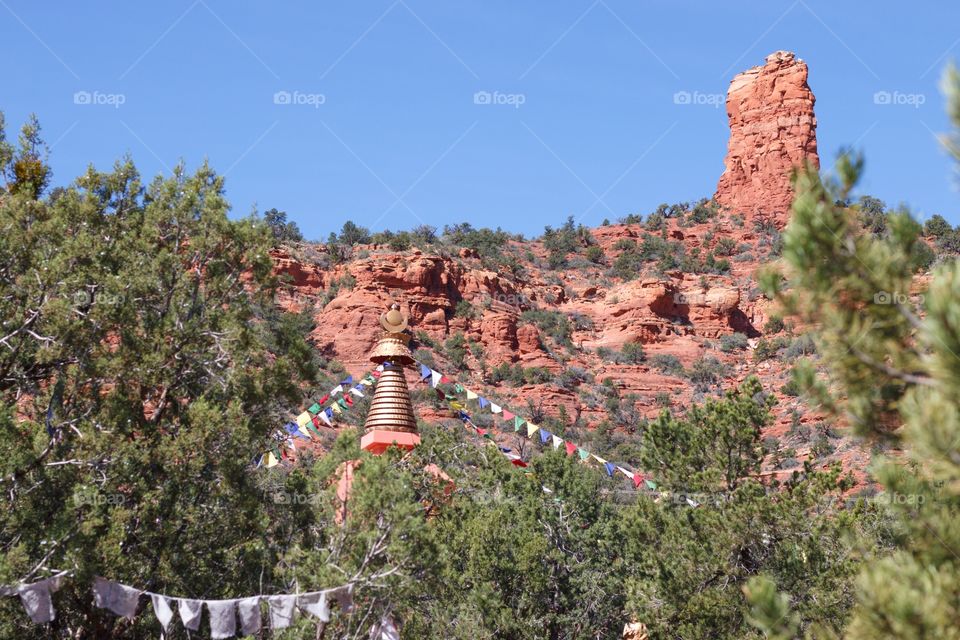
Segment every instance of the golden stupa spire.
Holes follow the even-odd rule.
[[[391,444],[409,449],[419,444],[419,437],[411,400],[403,369],[415,361],[408,347],[409,335],[405,334],[408,322],[396,303],[389,310],[381,316],[380,321],[385,333],[370,352],[370,360],[383,366],[365,422],[364,436],[361,441],[361,448],[376,453],[381,453]]]

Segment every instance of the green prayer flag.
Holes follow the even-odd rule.
[[[524,425],[525,421],[521,418],[518,416],[514,418],[514,430],[516,431],[520,431],[521,427]]]
[[[456,385],[455,383],[455,392],[459,394],[461,394],[465,391],[461,384],[457,383]]]
[[[308,408],[308,412],[314,415],[318,414],[320,412],[321,408],[321,407],[318,403],[314,403]]]
[[[320,432],[315,427],[312,422],[309,423],[305,425],[305,426],[308,432],[314,434],[316,437],[320,438],[321,436]]]
[[[340,398],[337,402],[342,408],[347,409],[349,408],[344,398]]]
[[[648,488],[652,490],[656,490],[657,489],[657,485],[652,481],[648,479],[644,481],[646,482],[645,483]]]
[[[585,460],[590,456],[589,452],[582,448],[578,448],[578,454],[581,460]]]

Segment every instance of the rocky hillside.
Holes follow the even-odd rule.
[[[788,474],[809,460],[820,466],[838,460],[859,475],[868,458],[835,425],[810,409],[790,384],[791,361],[814,352],[811,337],[782,317],[756,286],[756,271],[778,257],[780,230],[786,222],[790,198],[789,170],[805,161],[817,164],[813,93],[807,84],[807,66],[792,54],[778,51],[763,65],[736,76],[730,87],[727,103],[731,134],[726,166],[714,200],[663,205],[644,219],[634,216],[593,229],[580,228],[571,220],[534,241],[465,225],[404,235],[390,233],[338,239],[331,243],[285,245],[274,252],[276,271],[283,281],[282,302],[287,309],[308,313],[316,324],[310,338],[321,353],[355,375],[367,371],[366,355],[380,334],[377,318],[390,301],[398,301],[410,318],[417,358],[518,412],[533,416],[580,441],[599,441],[612,456],[631,457],[630,436],[666,407],[678,410],[731,387],[751,375],[758,375],[768,391],[778,396],[777,420],[765,436],[769,474]],[[440,404],[420,407],[421,419],[448,419]]]

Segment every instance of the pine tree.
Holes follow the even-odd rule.
[[[960,264],[951,260],[935,270],[928,286],[916,276],[920,225],[903,213],[888,214],[885,234],[866,234],[855,213],[835,203],[846,202],[862,171],[863,159],[847,154],[838,163],[839,180],[824,182],[811,170],[798,176],[792,221],[785,234],[783,254],[787,269],[785,281],[772,274],[765,285],[791,310],[820,327],[818,347],[829,370],[830,385],[818,384],[811,366],[800,376],[809,388],[817,387],[820,398],[844,413],[861,433],[900,445],[906,456],[878,461],[874,472],[885,491],[879,498],[897,518],[896,552],[868,564],[857,581],[857,603],[845,635],[855,639],[892,638],[960,638],[960,452]],[[951,67],[945,80],[950,116],[960,129],[960,74]],[[758,611],[784,610],[773,590],[758,582],[752,585],[752,598]],[[790,633],[790,625],[758,613],[755,622],[776,634]],[[960,147],[954,137],[946,142],[959,161]]]

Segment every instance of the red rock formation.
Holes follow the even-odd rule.
[[[730,134],[724,172],[719,180],[715,200],[735,213],[771,218],[782,227],[788,219],[792,195],[790,172],[807,161],[819,168],[816,137],[815,98],[807,83],[808,71],[807,64],[787,51],[778,51],[766,57],[766,63],[739,74],[731,81],[726,100]]]

